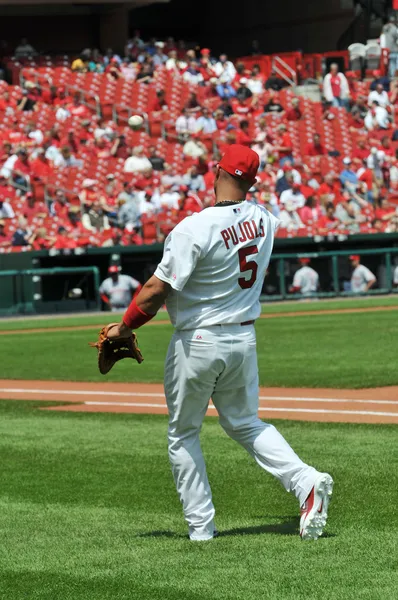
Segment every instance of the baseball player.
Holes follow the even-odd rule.
[[[127,275],[119,274],[120,268],[116,265],[109,266],[108,273],[111,275],[103,281],[99,289],[100,295],[103,301],[109,306],[112,311],[116,311],[126,309],[129,305],[133,296],[141,290],[142,286],[138,281]]]
[[[397,287],[398,285],[398,266],[396,266],[394,272],[393,279],[393,283],[394,287]]]
[[[203,420],[211,398],[218,412],[220,424],[229,436],[241,444],[264,470],[275,476],[287,490],[295,495],[301,507],[300,533],[303,539],[317,539],[325,526],[333,482],[330,475],[319,472],[301,460],[274,426],[258,419],[259,384],[254,323],[261,311],[259,299],[274,242],[274,234],[280,222],[263,207],[245,199],[249,189],[254,184],[259,164],[258,155],[250,148],[235,144],[229,146],[218,166],[214,184],[216,204],[181,221],[167,237],[162,260],[153,275],[130,305],[121,323],[109,325],[108,338],[115,340],[130,336],[132,331],[149,321],[165,302],[175,331],[166,356],[164,383],[169,416],[168,445],[173,475],[188,526],[191,541],[209,540],[215,537],[215,511],[199,438]]]
[[[299,262],[302,266],[297,270],[294,276],[292,285],[289,289],[290,293],[299,293],[306,297],[311,297],[316,293],[319,285],[319,277],[317,272],[309,266],[310,262],[309,258],[304,257],[299,259]]]
[[[355,293],[363,293],[368,291],[376,282],[376,278],[374,274],[365,266],[360,263],[360,255],[352,255],[348,258],[350,259],[353,270],[351,278],[351,291]]]

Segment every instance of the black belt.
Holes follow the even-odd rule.
[[[255,322],[255,320],[251,320],[249,321],[243,322],[237,325],[244,326],[253,325]],[[235,325],[234,323],[227,323],[223,324],[218,324],[215,326],[220,326]]]

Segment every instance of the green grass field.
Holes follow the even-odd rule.
[[[326,536],[313,543],[300,541],[298,534],[298,507],[295,499],[258,467],[245,451],[225,436],[215,419],[206,419],[202,439],[217,512],[217,525],[222,535],[214,541],[196,544],[189,541],[169,468],[166,449],[166,416],[56,413],[38,411],[36,403],[1,401],[0,406],[0,534],[0,598],[6,600],[314,600],[395,600],[398,587],[398,523],[397,512],[398,460],[397,427],[382,426],[278,422],[277,426],[301,456],[321,469],[330,470],[335,479],[335,489]]]
[[[395,365],[398,351],[398,312],[394,311],[324,315],[325,314],[258,320],[256,326],[257,332],[260,381],[263,386],[305,387],[358,388],[398,384],[398,370]],[[129,361],[120,362],[106,378],[97,371],[95,350],[88,347],[87,343],[96,339],[98,330],[65,331],[31,334],[25,333],[0,336],[4,358],[0,377],[14,379],[38,379],[87,381],[162,382],[164,357],[172,331],[171,325],[148,326],[139,329],[139,342],[146,361],[139,366]],[[106,322],[107,315],[101,318]]]
[[[292,312],[302,312],[347,309],[383,307],[389,306],[398,308],[398,293],[394,296],[389,297],[355,298],[315,301],[295,301],[280,303],[262,304],[262,314],[278,314]],[[82,325],[97,325],[103,322],[104,319],[109,321],[114,318],[118,320],[122,313],[118,314],[104,313],[100,314],[86,316],[72,315],[43,318],[31,318],[27,317],[11,319],[0,319],[0,331],[43,328],[62,327],[68,327]],[[168,320],[168,316],[166,312],[162,311],[154,318],[157,320]]]

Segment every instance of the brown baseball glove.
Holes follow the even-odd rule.
[[[131,358],[135,360],[140,364],[144,360],[140,350],[137,344],[137,338],[136,334],[132,332],[130,336],[112,340],[107,337],[109,329],[116,324],[111,324],[102,328],[99,333],[99,338],[97,342],[90,342],[89,345],[98,349],[98,366],[101,374],[105,374],[109,372],[117,361],[126,358]]]

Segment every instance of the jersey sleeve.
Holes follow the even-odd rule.
[[[184,288],[196,265],[201,253],[200,247],[190,234],[173,230],[166,239],[163,257],[154,274],[160,280],[169,284],[175,291],[180,291]]]
[[[134,291],[135,290],[141,285],[139,282],[132,277],[129,277],[129,281],[130,289]]]
[[[397,266],[394,271],[394,275],[393,282],[394,284],[398,284],[398,266]]]
[[[375,276],[367,267],[363,266],[363,275],[366,282],[369,282],[376,278]]]
[[[102,294],[106,294],[108,293],[107,288],[107,284],[105,279],[101,284],[99,288],[99,293]]]
[[[293,281],[292,283],[293,287],[302,289],[301,288],[302,286],[302,279],[301,274],[298,269],[294,275]]]

